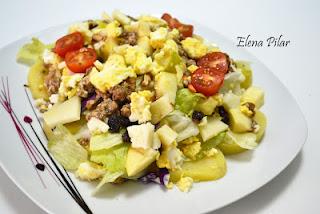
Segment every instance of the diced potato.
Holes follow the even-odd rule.
[[[241,153],[245,151],[246,151],[248,150],[241,147],[235,143],[231,143],[221,142],[218,146],[218,147],[222,152],[225,155],[232,155]]]
[[[150,149],[145,150],[139,149],[135,149],[131,147],[130,147],[128,151],[126,163],[126,168],[127,174],[128,176],[132,176],[136,175],[142,171],[146,168],[153,162],[154,162],[158,154],[158,152],[157,151],[150,148]]]
[[[249,87],[244,93],[241,98],[241,103],[248,102],[254,103],[255,107],[259,109],[264,103],[264,91],[260,88],[253,86]]]
[[[204,142],[216,136],[220,133],[228,129],[228,125],[216,118],[208,118],[207,120],[207,124],[203,125],[199,125],[200,133],[201,137]]]
[[[259,126],[259,130],[258,131],[256,134],[256,138],[257,142],[260,142],[262,139],[265,132],[266,127],[267,123],[267,120],[265,115],[260,111],[256,111],[255,115],[253,119],[257,122]]]
[[[217,100],[212,97],[208,97],[208,98],[200,100],[196,107],[195,106],[195,110],[200,111],[206,115],[212,115],[212,114],[214,111],[218,103]]]
[[[49,98],[47,91],[47,90],[44,85],[44,79],[46,75],[45,67],[44,66],[42,61],[40,60],[39,60],[35,62],[35,63],[30,69],[28,75],[28,85],[31,92],[32,96],[34,99],[38,99],[42,98],[46,100],[50,99]]]
[[[165,72],[161,72],[155,76],[155,83],[156,97],[158,98],[164,96],[166,93],[169,97],[170,103],[174,104],[175,102],[176,95],[177,89],[177,79],[176,74],[172,73]]]
[[[220,150],[216,155],[210,157],[206,157],[202,159],[194,161],[190,161],[184,162],[181,168],[181,170],[171,171],[170,172],[170,180],[173,182],[177,182],[182,177],[190,177],[195,181],[201,181],[216,180],[223,177],[226,173],[227,170],[226,163],[224,156]]]
[[[163,96],[161,97],[150,105],[151,118],[151,122],[154,124],[158,123],[163,118],[167,115],[174,110],[174,109],[170,101],[168,96]]]
[[[241,112],[239,108],[234,108],[229,110],[230,122],[231,127],[232,131],[241,133],[242,132],[252,131],[252,122],[251,118],[247,117],[246,115]]]
[[[80,120],[81,102],[79,96],[75,96],[70,99],[62,103],[56,104],[53,107],[43,114],[44,121],[50,128],[54,128],[57,124],[63,124],[73,122],[79,120]]]

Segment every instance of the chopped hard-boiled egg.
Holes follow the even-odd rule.
[[[129,46],[126,51],[125,55],[125,59],[126,63],[132,66],[133,66],[134,71],[138,74],[143,74],[151,71],[152,67],[152,59],[151,57],[147,57],[143,49],[138,46]]]
[[[109,126],[104,122],[94,117],[93,117],[88,121],[87,125],[89,130],[92,136],[93,135],[105,133],[109,130]]]
[[[151,91],[145,90],[146,91],[134,92],[130,95],[131,103],[130,107],[131,113],[129,118],[131,122],[139,121],[137,122],[140,124],[151,120],[151,115],[152,117],[150,110],[151,99],[153,95],[153,94]]]
[[[187,38],[181,42],[183,48],[191,58],[199,58],[203,56],[207,53],[208,49],[206,45],[200,40],[195,38],[189,37]]]

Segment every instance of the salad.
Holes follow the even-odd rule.
[[[225,156],[239,153],[256,148],[264,135],[266,124],[266,117],[260,110],[264,103],[264,91],[260,88],[252,85],[252,71],[249,62],[235,60],[214,45],[195,33],[192,25],[183,23],[166,13],[160,18],[147,15],[132,17],[115,10],[111,16],[104,13],[101,19],[85,21],[71,25],[67,33],[52,44],[44,44],[36,38],[21,48],[17,56],[17,61],[30,66],[27,85],[43,120],[43,127],[48,139],[48,150],[65,169],[74,172],[79,179],[89,182],[99,180],[96,192],[106,183],[115,183],[120,184],[130,180],[146,183],[157,183],[169,189],[177,186],[181,191],[188,192],[194,182],[214,180],[224,177],[227,170]]]

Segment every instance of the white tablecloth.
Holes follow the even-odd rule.
[[[299,104],[308,122],[309,130],[309,137],[302,151],[289,166],[281,174],[268,184],[247,197],[213,213],[218,214],[242,214],[255,213],[260,214],[281,213],[320,213],[317,209],[317,202],[320,197],[320,172],[319,168],[320,158],[320,139],[319,130],[316,123],[320,118],[319,113],[320,85],[319,87],[320,72],[319,68],[320,32],[319,24],[320,18],[320,1],[314,1],[229,1],[150,1],[118,1],[84,0],[70,1],[56,0],[52,1],[42,0],[12,0],[1,2],[0,11],[0,47],[32,33],[53,26],[76,20],[86,19],[99,16],[103,10],[110,12],[114,9],[120,9],[129,14],[139,14],[143,13],[160,14],[166,11],[178,16],[186,16],[212,28],[235,41],[238,36],[246,36],[250,34],[255,39],[265,39],[271,36],[278,36],[282,34],[284,39],[291,41],[288,47],[284,48],[274,47],[246,48],[268,66],[288,88]],[[12,214],[17,213],[44,213],[13,184],[0,168],[0,213]]]

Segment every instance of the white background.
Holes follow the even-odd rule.
[[[314,1],[229,1],[159,1],[120,1],[84,0],[70,1],[57,0],[53,1],[41,0],[10,0],[1,2],[0,11],[0,47],[32,33],[53,26],[70,22],[99,16],[103,10],[110,12],[114,9],[119,9],[128,14],[138,15],[142,13],[159,14],[170,11],[175,17],[184,16],[210,27],[236,42],[237,36],[246,36],[250,33],[252,38],[259,40],[264,40],[270,36],[278,36],[282,34],[285,40],[291,40],[289,47],[283,48],[276,47],[246,48],[252,53],[270,69],[285,84],[296,99],[308,121],[309,133],[308,139],[302,151],[289,166],[281,174],[268,184],[247,197],[211,214],[242,214],[255,213],[259,214],[282,213],[320,213],[317,209],[317,203],[320,197],[320,157],[319,153],[320,145],[319,129],[316,123],[320,118],[319,114],[320,84],[319,86],[320,71],[318,63],[320,59],[320,30],[319,26],[320,20],[320,1]],[[44,213],[13,184],[0,168],[0,213],[10,214],[23,213],[30,213],[37,214]],[[220,195],[212,196],[212,201]],[[286,111],[280,107],[278,111]],[[2,145],[0,149],[6,149]]]

